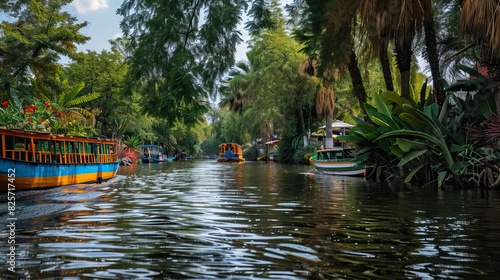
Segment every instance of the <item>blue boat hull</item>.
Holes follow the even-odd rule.
[[[0,159],[0,189],[6,190],[10,187],[14,186],[16,190],[22,190],[54,187],[82,183],[101,182],[113,178],[116,174],[119,167],[119,161],[110,163],[64,164],[38,163],[21,161],[6,159]]]

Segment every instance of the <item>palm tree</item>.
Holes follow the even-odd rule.
[[[326,81],[328,82],[324,82],[320,89],[318,91],[316,97],[316,109],[319,117],[325,119],[325,130],[326,134],[325,143],[325,148],[333,148],[333,134],[332,130],[333,114],[335,107],[335,98],[333,88],[330,82]]]
[[[410,98],[410,71],[413,54],[412,43],[416,32],[420,30],[423,25],[423,20],[429,0],[397,0],[379,1],[363,0],[361,7],[361,14],[366,24],[372,26],[380,38],[388,38],[394,42],[396,57],[396,61],[401,77],[401,97]]]
[[[481,51],[479,60],[479,64],[487,67],[488,71],[488,87],[495,99],[497,113],[500,113],[500,27],[500,0],[485,0],[479,1],[463,0],[462,5],[462,9],[460,17],[459,27],[462,33],[468,37]]]
[[[365,0],[360,3],[360,15],[364,23],[364,29],[366,32],[374,51],[378,56],[381,66],[387,91],[394,91],[394,87],[390,62],[388,50],[390,40],[389,35],[391,29],[388,25],[389,23],[383,19],[383,14],[379,12],[376,12],[374,2]]]
[[[299,26],[294,35],[296,39],[306,45],[303,50],[311,59],[302,63],[302,73],[313,74],[322,79],[322,84],[316,95],[316,100],[318,116],[326,117],[326,147],[333,147],[333,141],[331,125],[335,102],[333,87],[334,75],[348,71],[351,77],[355,95],[363,112],[366,99],[366,93],[363,85],[363,81],[354,47],[354,40],[353,35],[357,27],[356,18],[358,7],[360,0],[337,0],[321,1],[306,0],[302,1],[296,1],[292,10],[304,12],[293,15],[299,18]],[[323,106],[320,102],[326,102]],[[318,61],[313,64],[313,60]]]
[[[239,113],[241,114],[244,110],[245,103],[249,101],[252,95],[252,91],[254,83],[256,82],[253,77],[253,72],[250,65],[243,61],[241,61],[236,64],[235,68],[232,69],[228,75],[229,77],[226,82],[226,84],[219,89],[221,95],[221,99],[219,103],[219,107],[228,107],[230,111]]]
[[[68,124],[72,121],[76,120],[89,126],[94,127],[95,125],[95,114],[98,113],[78,106],[91,101],[100,97],[100,93],[95,92],[84,95],[81,95],[80,91],[84,88],[84,83],[80,83],[73,86],[69,85],[67,80],[63,80],[60,84],[62,90],[60,94],[38,91],[38,95],[42,100],[50,103],[54,110],[59,112],[60,125],[64,126]]]
[[[443,79],[440,67],[439,61],[439,56],[437,48],[437,42],[433,11],[431,0],[422,1],[424,10],[424,26],[426,49],[425,53],[428,62],[430,66],[433,82],[433,90],[439,105],[443,104],[446,97],[443,84]]]

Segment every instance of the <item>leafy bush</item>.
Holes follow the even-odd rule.
[[[142,144],[143,142],[140,136],[135,134],[134,135],[130,135],[125,137],[122,141],[123,146],[132,150],[138,150]]]
[[[258,149],[254,146],[249,146],[243,150],[243,157],[244,157],[246,161],[256,161],[258,156]]]
[[[433,96],[429,97],[426,103],[420,106],[402,98],[393,92],[389,92],[375,96],[375,106],[365,104],[365,109],[371,123],[361,119],[356,119],[357,125],[350,130],[350,135],[337,138],[355,143],[358,148],[358,159],[364,163],[375,167],[377,176],[402,176],[406,183],[415,182],[421,185],[436,183],[441,187],[446,180],[451,180],[463,187],[473,163],[465,154],[473,148],[470,137],[470,131],[464,128],[468,125],[480,122],[492,114],[485,109],[491,108],[492,100],[485,92],[479,91],[474,98],[463,100],[458,99],[453,95],[449,95],[441,109],[433,101]],[[454,108],[449,108],[451,100],[455,103]]]
[[[315,154],[320,147],[320,145],[318,144],[310,144],[305,147],[301,147],[296,150],[293,157],[294,161],[294,163],[299,164],[309,164],[309,161],[311,157]]]

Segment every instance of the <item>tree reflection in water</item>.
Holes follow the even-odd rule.
[[[470,278],[477,276],[492,278],[499,273],[500,245],[497,236],[500,226],[499,195],[494,192],[456,190],[444,191],[415,188],[355,178],[305,174],[311,167],[250,162],[230,164],[194,160],[182,162],[139,165],[133,172],[125,168],[120,171],[123,179],[109,186],[82,186],[18,193],[18,224],[23,225],[16,229],[17,263],[17,276],[36,279],[72,276],[112,279],[213,279],[230,278],[245,279],[266,278],[273,279],[390,278]],[[2,254],[2,279],[12,275],[7,273],[6,254]],[[7,213],[1,212],[1,223],[6,223]],[[7,236],[4,224],[1,228],[2,236]]]

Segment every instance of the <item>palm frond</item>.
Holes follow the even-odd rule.
[[[482,46],[483,52],[483,56],[485,59],[500,60],[500,3],[496,0],[484,0],[480,1],[464,0],[462,4],[462,10],[460,15],[459,26],[460,31],[467,36],[474,42]]]
[[[89,102],[96,99],[100,97],[101,94],[98,92],[93,92],[82,96],[80,96],[68,101],[67,105],[70,106],[74,106]]]

